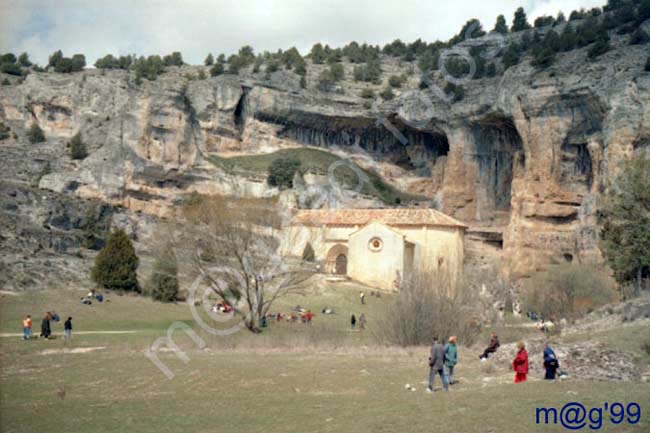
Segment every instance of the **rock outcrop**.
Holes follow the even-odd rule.
[[[437,87],[444,88],[444,79],[438,71],[427,89],[418,90],[420,79],[413,64],[383,57],[384,83],[393,74],[404,73],[409,77],[395,99],[371,104],[361,97],[361,90],[369,87],[378,92],[383,86],[352,81],[352,64],[344,63],[347,79],[340,83],[336,92],[319,92],[317,78],[325,65],[308,64],[306,89],[301,88],[299,77],[290,71],[252,73],[250,68],[239,74],[197,79],[201,66],[171,67],[156,80],[136,85],[133,73],[116,70],[87,70],[74,74],[32,73],[20,84],[0,87],[0,120],[11,129],[10,137],[0,143],[3,155],[0,176],[2,183],[38,186],[43,194],[56,194],[57,200],[95,200],[117,207],[117,211],[136,219],[138,215],[169,216],[187,193],[236,194],[258,197],[278,196],[279,190],[267,186],[263,176],[234,174],[213,163],[215,157],[268,153],[280,149],[304,146],[321,147],[376,172],[392,186],[422,197],[422,205],[436,204],[441,210],[471,225],[468,251],[476,251],[478,261],[499,258],[514,277],[526,276],[553,263],[568,261],[600,261],[596,215],[600,195],[608,188],[622,162],[650,144],[650,75],[643,70],[648,45],[628,46],[626,37],[611,33],[613,49],[593,61],[587,59],[586,48],[559,54],[550,69],[536,70],[527,59],[495,77],[464,81],[464,99],[451,103]],[[70,160],[65,144],[79,131],[90,153],[83,161]],[[498,54],[506,42],[493,35],[463,42],[458,46],[481,45]],[[31,123],[39,123],[48,141],[34,146],[24,136]],[[384,203],[358,194],[344,204],[410,205],[406,203]],[[5,243],[11,229],[1,229]],[[3,199],[11,207],[12,198]]]

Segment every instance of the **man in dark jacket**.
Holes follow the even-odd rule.
[[[444,374],[445,353],[444,348],[437,337],[434,337],[431,351],[431,355],[429,359],[430,372],[429,373],[429,383],[426,391],[429,393],[433,392],[435,375],[440,375],[445,391],[448,391],[448,385],[445,373]]]
[[[489,355],[490,354],[496,352],[500,345],[499,340],[497,334],[493,332],[491,336],[490,342],[488,346],[480,357],[480,360],[483,361],[487,359]]]
[[[46,314],[42,320],[41,327],[41,337],[48,339],[50,337],[51,333],[50,321],[51,317],[49,312]]]

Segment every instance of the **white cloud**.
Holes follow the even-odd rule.
[[[169,1],[143,0],[81,1],[75,0],[42,1],[30,0],[0,0],[0,51],[27,52],[39,63],[46,63],[48,54],[61,48],[66,55],[85,53],[89,64],[106,53],[121,54],[163,54],[178,50],[189,63],[200,63],[207,53],[232,53],[245,44],[251,45],[258,51],[284,49],[294,45],[304,53],[318,40],[338,47],[353,40],[375,44],[383,44],[397,38],[408,42],[419,38],[427,41],[446,40],[459,31],[464,22],[471,18],[479,18],[487,30],[492,28],[497,15],[504,14],[509,22],[517,6],[525,6],[531,23],[536,16],[544,14],[556,15],[561,8],[567,16],[573,9],[603,5],[606,0],[491,0],[466,0],[460,3],[425,0],[378,1],[364,0],[202,0]]]

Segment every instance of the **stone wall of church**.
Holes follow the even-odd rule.
[[[378,222],[373,222],[358,231],[350,235],[348,245],[349,249],[348,266],[348,276],[352,279],[363,283],[369,286],[392,291],[395,287],[395,282],[404,272],[404,237],[405,236]]]

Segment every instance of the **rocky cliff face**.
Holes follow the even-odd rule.
[[[472,260],[499,258],[513,275],[521,278],[556,261],[601,261],[595,216],[599,198],[617,173],[618,164],[650,144],[650,74],[643,71],[648,45],[627,46],[627,37],[612,35],[613,50],[589,62],[585,49],[559,54],[553,66],[541,72],[530,65],[529,58],[495,77],[464,81],[465,98],[452,103],[441,97],[435,86],[445,87],[439,71],[428,89],[418,90],[419,74],[410,74],[417,66],[390,58],[383,58],[384,84],[392,74],[407,73],[408,79],[394,100],[369,103],[361,97],[361,90],[370,87],[377,93],[385,87],[352,81],[352,64],[344,63],[347,78],[332,92],[317,91],[317,78],[324,65],[308,64],[307,89],[301,89],[298,76],[286,70],[268,74],[249,71],[200,80],[196,78],[199,66],[172,67],[155,81],[136,85],[132,72],[88,70],[73,74],[33,73],[23,83],[0,87],[0,120],[11,129],[9,138],[1,142],[2,216],[32,221],[41,229],[47,218],[32,211],[70,202],[83,207],[90,203],[111,205],[102,220],[128,221],[133,230],[150,230],[149,220],[170,215],[183,196],[192,192],[266,197],[281,194],[258,176],[235,175],[210,162],[212,156],[251,155],[300,146],[322,147],[376,171],[393,186],[426,198],[447,213],[471,225],[466,244]],[[79,131],[90,152],[84,161],[71,161],[65,144]],[[3,249],[32,236],[2,225]],[[24,135],[31,123],[39,123],[47,138],[47,143],[29,144]],[[490,35],[460,44],[482,45],[497,53],[503,42]],[[346,206],[382,204],[357,194],[341,202]],[[56,242],[38,242],[42,248],[57,251]]]

